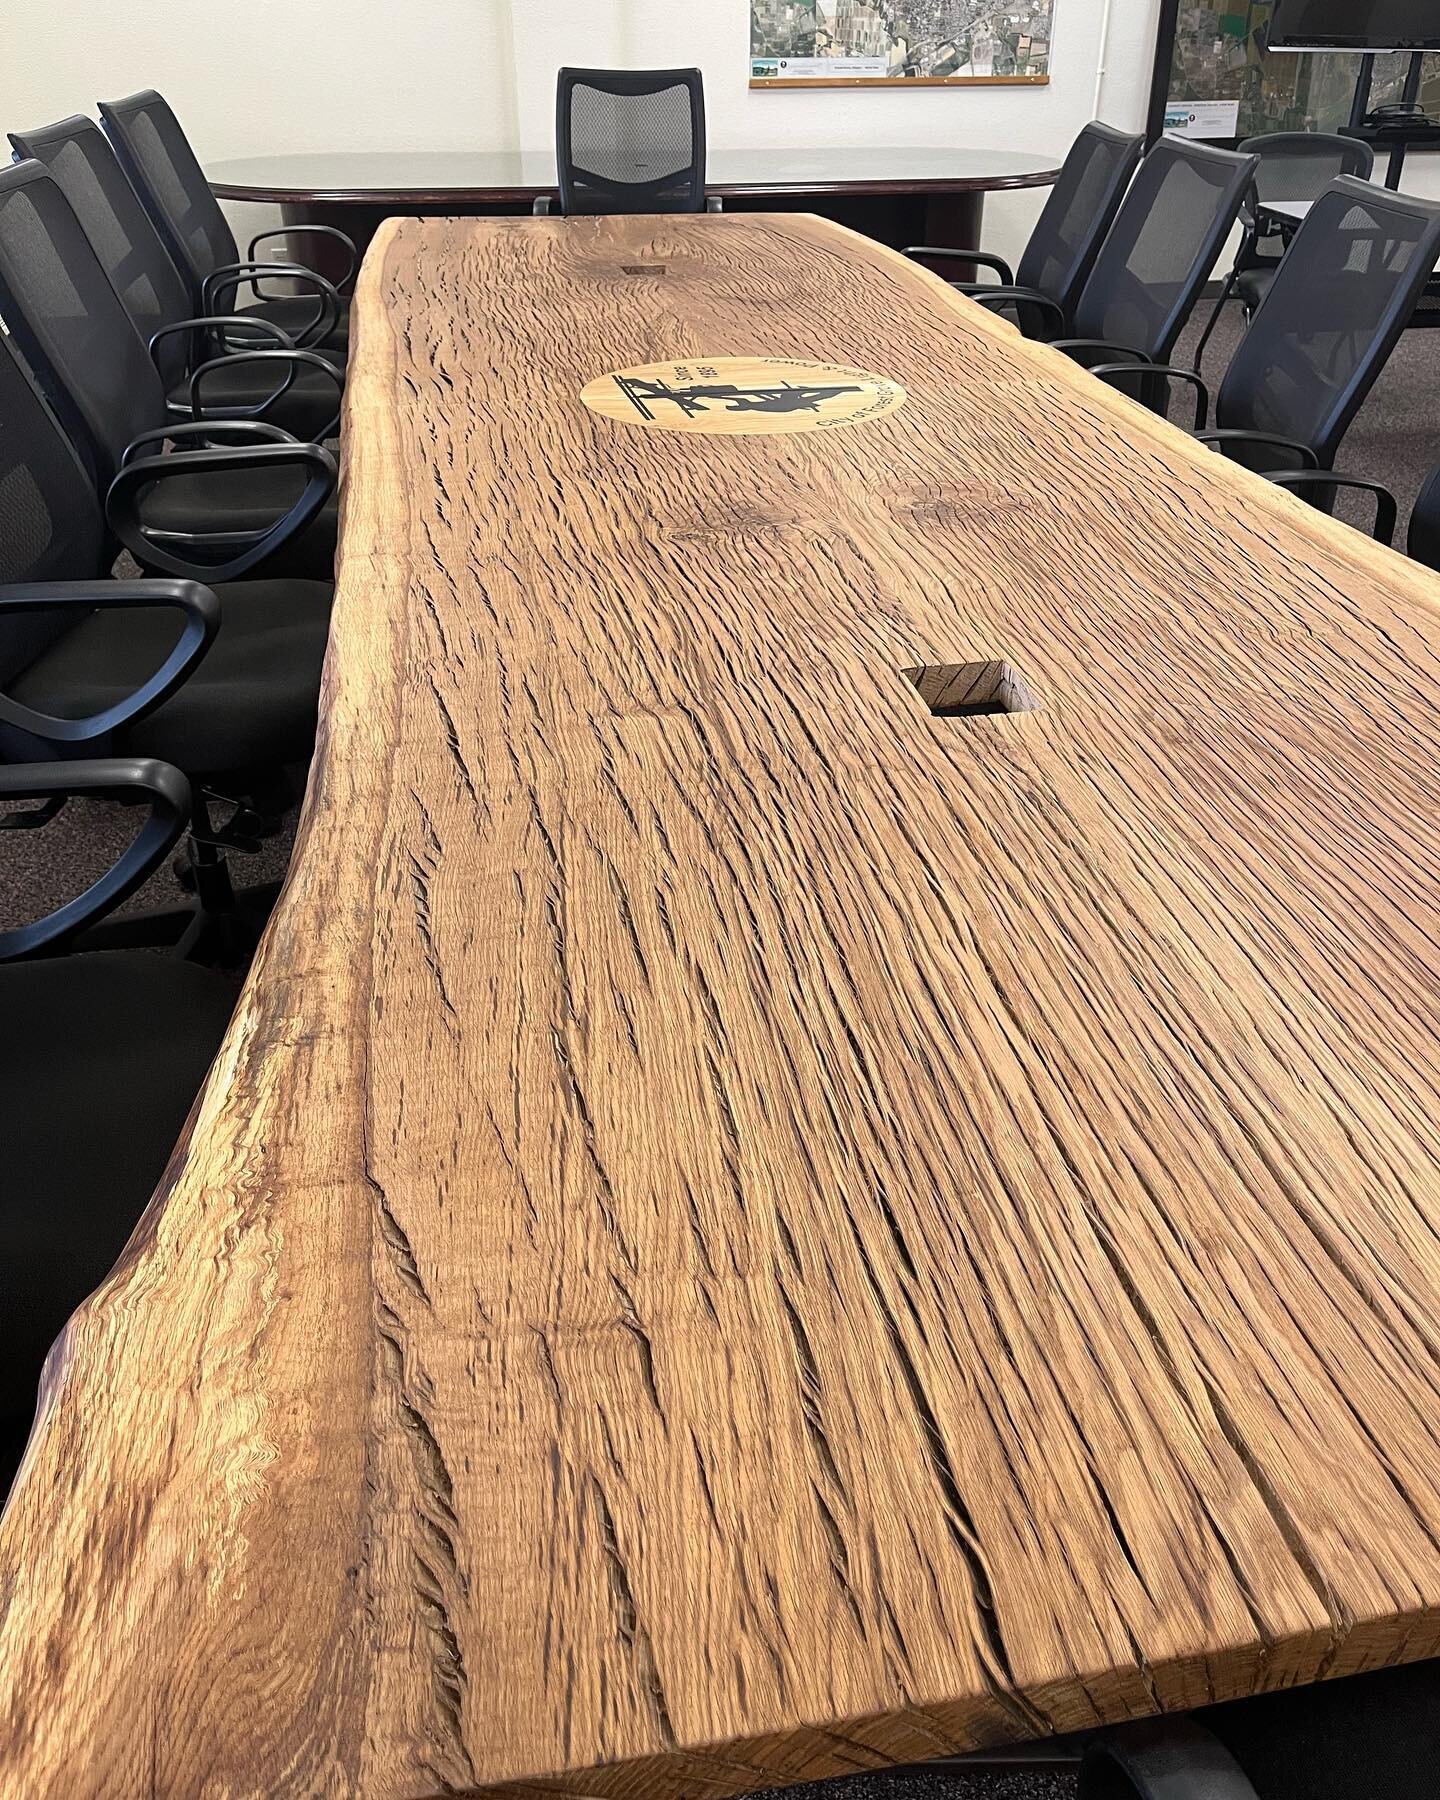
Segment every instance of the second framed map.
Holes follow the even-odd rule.
[[[1039,85],[1049,81],[1054,0],[1015,0],[997,5],[994,0],[751,0],[751,87],[1004,84]]]

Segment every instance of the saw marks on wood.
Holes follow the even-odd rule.
[[[343,556],[318,753],[291,880],[173,1173],[125,1260],[57,1347],[27,1465],[0,1531],[0,1787],[17,1795],[576,1796],[706,1800],[1440,1653],[1437,1040],[1440,688],[1435,581],[1206,451],[881,248],[811,218],[393,222],[365,262],[347,404]],[[580,403],[589,379],[721,354],[877,371],[908,398],[858,429],[715,437],[625,429]]]

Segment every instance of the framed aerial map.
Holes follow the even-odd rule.
[[[750,85],[755,88],[997,84],[1036,85],[1048,83],[1054,0],[871,0],[751,0]]]

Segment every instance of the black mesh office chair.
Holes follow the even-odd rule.
[[[1373,501],[1375,506],[1371,535],[1389,547],[1393,545],[1399,519],[1399,504],[1393,492],[1376,480],[1327,470],[1265,470],[1268,480],[1285,487],[1326,508],[1340,491],[1365,492]],[[1411,514],[1407,533],[1406,554],[1412,559],[1440,571],[1440,467],[1435,468],[1421,487]]]
[[[120,161],[191,287],[190,312],[198,316],[233,309],[242,292],[260,296],[238,310],[268,319],[304,348],[320,343],[343,352],[348,338],[348,311],[338,299],[355,268],[355,246],[344,233],[325,225],[291,225],[256,235],[242,260],[233,234],[190,143],[168,103],[151,89],[117,101],[98,103],[102,120]],[[307,238],[334,248],[341,258],[343,272],[337,283],[291,260],[282,265],[256,260],[261,244],[275,238]],[[264,298],[263,280],[279,275],[307,289],[303,295]],[[337,307],[338,317],[326,324]]]
[[[10,141],[21,158],[32,158],[47,168],[67,197],[94,250],[161,373],[173,410],[189,417],[191,377],[208,363],[199,386],[205,408],[232,415],[261,416],[294,433],[312,439],[330,430],[336,414],[337,382],[329,373],[302,365],[287,384],[271,366],[228,353],[233,349],[294,348],[281,330],[265,319],[241,322],[230,314],[197,321],[191,313],[189,288],[121,167],[108,140],[93,121],[76,116],[35,131],[10,134]]]
[[[1196,393],[1196,426],[1200,438],[1257,471],[1330,468],[1345,433],[1403,331],[1440,255],[1440,204],[1342,176],[1313,203],[1229,367],[1215,399],[1215,429],[1207,429],[1208,395],[1204,382],[1190,370],[1166,370]],[[1113,365],[1107,376],[1125,386],[1156,380],[1155,372]],[[1332,486],[1310,490],[1321,504],[1334,494]]]
[[[111,580],[103,520],[88,476],[8,339],[0,338],[0,686],[0,763],[107,754],[153,758],[179,766],[196,786],[196,885],[205,913],[233,913],[234,901],[220,851],[226,844],[242,849],[257,814],[272,809],[277,789],[288,799],[278,772],[307,758],[313,745],[321,668],[328,638],[330,588],[300,579],[260,580],[211,588],[190,579]],[[224,800],[237,809],[224,828],[215,829],[210,803]],[[297,444],[293,452],[331,465],[326,451]],[[220,449],[205,454],[221,463],[236,452]]]
[[[1433,1660],[1214,1706],[1192,1715],[1146,1722],[1102,1734],[1087,1747],[1081,1766],[1078,1800],[1433,1800],[1440,1761],[1440,1664]]]
[[[1259,204],[1268,201],[1313,202],[1337,176],[1348,175],[1368,181],[1374,169],[1373,147],[1356,139],[1321,133],[1289,132],[1251,137],[1238,146],[1239,152],[1260,157],[1253,189],[1241,209],[1242,242],[1197,346],[1194,367],[1200,372],[1205,351],[1228,299],[1237,292],[1250,317],[1264,298],[1284,253],[1284,241],[1267,228]]]
[[[219,423],[175,423],[160,375],[62,191],[44,167],[29,160],[0,170],[0,310],[29,364],[85,455],[99,491],[109,490],[108,511],[115,534],[146,568],[189,573],[203,559],[216,580],[232,580],[257,571],[331,578],[335,544],[334,472],[328,457],[317,460],[279,428],[258,419],[227,423],[223,435],[246,446],[202,464],[193,453],[155,455],[167,438],[182,446],[222,435]],[[258,366],[283,372],[295,366],[338,373],[312,352],[280,349],[251,353]]]
[[[1144,136],[1123,133],[1097,121],[1085,126],[1074,141],[1013,275],[1005,260],[989,252],[924,246],[909,247],[904,254],[923,261],[959,260],[995,269],[1001,283],[954,282],[960,292],[986,296],[986,304],[1009,303],[1024,334],[1033,337],[1052,337],[1054,313],[1025,304],[1036,297],[1058,309],[1067,330],[1074,307],[1141,159]]]
[[[131,847],[86,892],[41,920],[0,932],[0,1142],[5,1146],[5,1181],[0,1206],[0,1500],[8,1488],[34,1414],[45,1357],[73,1311],[103,1280],[122,1252],[160,1179],[228,1024],[237,990],[223,975],[178,958],[144,951],[59,955],[162,865],[192,817],[189,787],[177,769],[134,758],[38,765],[0,767],[0,827],[14,826],[25,801],[52,807],[78,796],[127,801],[143,816]],[[0,885],[4,879],[6,845],[28,834],[0,828]]]
[[[707,211],[705,188],[706,148],[703,78],[699,69],[632,71],[561,68],[557,84],[557,160],[560,211],[567,215]],[[535,210],[549,211],[542,201]]]
[[[1193,308],[1253,178],[1258,159],[1167,136],[1145,155],[1074,309],[1074,336],[1052,339],[1056,347],[1098,371],[1115,367],[1116,357],[1131,363],[1165,363]],[[1164,408],[1166,390],[1162,381],[1138,385],[1140,397],[1157,409]],[[1065,328],[1060,308],[1047,300],[1045,304],[1058,328]],[[988,293],[976,297],[988,304]]]
[[[1440,466],[1429,475],[1421,489],[1412,512],[1408,532],[1407,553],[1414,559],[1440,571]],[[1391,533],[1385,540],[1390,543],[1393,539],[1393,523]]]

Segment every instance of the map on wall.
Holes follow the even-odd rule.
[[[875,81],[920,84],[991,82],[1026,84],[1048,82],[1054,0],[891,0],[751,0],[751,85],[858,85]]]
[[[1266,54],[1265,35],[1273,10],[1272,0],[1214,0],[1204,4],[1181,2],[1177,16],[1177,30],[1167,100],[1165,129],[1182,135],[1228,140],[1287,130],[1335,131],[1347,122],[1361,58],[1351,54]],[[1396,54],[1376,57],[1371,106],[1399,100],[1410,58]],[[1440,107],[1440,56],[1426,57],[1421,101],[1432,113]]]

